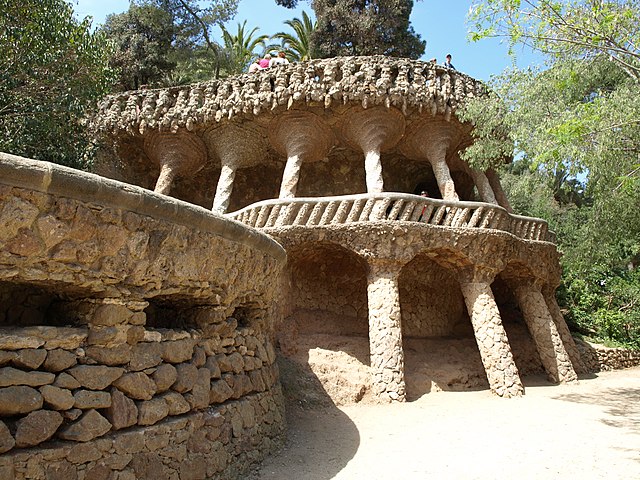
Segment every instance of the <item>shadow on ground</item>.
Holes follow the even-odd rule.
[[[640,433],[640,388],[634,387],[619,387],[587,394],[573,393],[556,396],[552,399],[570,402],[597,405],[603,407],[606,417],[599,420],[609,426],[619,428],[629,428],[635,433]]]
[[[295,479],[302,466],[305,473],[304,480],[328,480],[334,478],[356,454],[360,445],[360,435],[355,425],[347,415],[337,408],[307,364],[303,365],[279,354],[278,361],[281,381],[286,400],[287,436],[285,447],[281,453],[267,459],[247,480],[272,480]]]

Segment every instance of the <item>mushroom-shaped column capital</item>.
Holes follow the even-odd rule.
[[[383,191],[382,169],[380,159],[380,153],[395,146],[404,134],[406,122],[404,115],[398,110],[394,108],[381,107],[366,109],[355,109],[346,113],[340,129],[343,137],[352,147],[361,149],[365,154],[365,164],[367,188],[368,193],[379,193]]]
[[[280,193],[280,198],[290,198],[295,197],[302,163],[318,161],[326,157],[335,142],[334,136],[329,126],[317,115],[304,111],[289,111],[272,122],[269,131],[273,133],[270,137],[271,143],[276,151],[288,159],[284,170]]]
[[[153,133],[145,137],[144,148],[146,155],[160,166],[160,174],[157,180],[154,190],[157,193],[168,195],[175,177],[185,174],[192,174],[200,170],[205,165],[207,158],[207,150],[203,141],[196,134],[183,131],[175,133]]]

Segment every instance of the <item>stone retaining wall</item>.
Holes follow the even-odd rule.
[[[233,479],[278,446],[284,429],[283,403],[272,341],[280,313],[278,279],[286,257],[282,248],[270,238],[202,209],[134,187],[62,167],[0,154],[0,455],[0,479],[102,479],[167,478],[178,479]]]
[[[584,363],[588,371],[595,372],[613,370],[640,366],[640,351],[624,349],[625,348],[610,348],[605,346],[576,339],[576,345],[579,350]]]

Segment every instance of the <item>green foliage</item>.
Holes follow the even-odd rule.
[[[90,19],[78,20],[74,18],[72,5],[62,0],[0,0],[0,150],[20,155],[77,167],[86,165],[91,159],[86,147],[91,143],[81,120],[86,110],[93,107],[99,98],[106,93],[112,82],[112,73],[108,66],[109,45],[101,33],[90,33]]]
[[[409,19],[413,6],[413,0],[313,0],[312,5],[317,21],[317,27],[312,37],[313,50],[322,58],[344,55],[383,55],[399,57],[418,58],[424,53],[426,42],[420,39],[420,35],[416,34],[410,24]]]
[[[280,32],[275,34],[272,38],[281,41],[282,47],[287,54],[287,58],[291,61],[305,61],[310,60],[314,57],[311,47],[311,39],[317,25],[305,11],[302,12],[302,19],[296,18],[283,22],[293,29],[294,33]]]
[[[258,27],[254,27],[250,32],[246,32],[246,20],[242,24],[238,23],[236,35],[230,34],[223,26],[222,29],[225,51],[228,55],[227,70],[229,74],[239,74],[246,70],[250,64],[257,56],[254,51],[258,48],[264,50],[266,41],[269,37],[266,35],[255,35],[258,31]]]

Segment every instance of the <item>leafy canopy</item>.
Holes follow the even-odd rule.
[[[87,163],[86,148],[90,141],[81,120],[86,110],[92,108],[108,90],[113,80],[112,72],[108,65],[109,45],[102,33],[91,33],[91,19],[78,20],[74,17],[72,5],[63,0],[0,0],[0,150],[20,155],[78,167]]]

